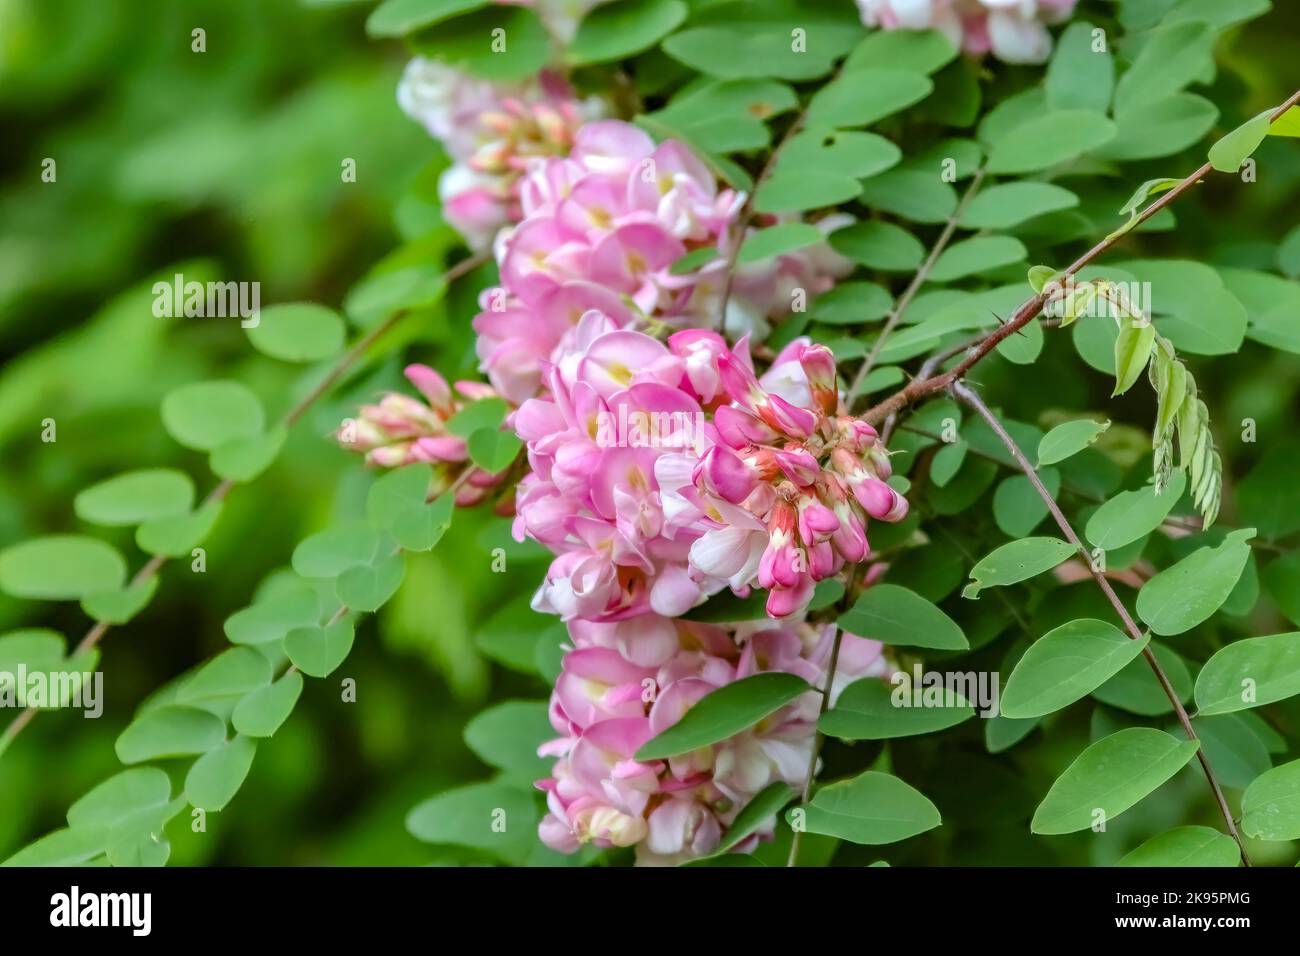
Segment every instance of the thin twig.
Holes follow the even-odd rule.
[[[819,717],[827,711],[830,704],[831,690],[837,667],[843,633],[842,629],[836,626],[829,663],[819,709]],[[806,774],[800,802],[805,805],[809,802],[824,737],[820,730],[815,729],[813,746]],[[796,866],[802,829],[793,829],[792,839],[787,866],[792,867]]]
[[[297,423],[316,401],[329,391],[370,347],[408,314],[407,309],[397,311],[371,329],[348,350],[319,382],[285,413],[278,425],[287,429]],[[36,715],[37,707],[28,707],[11,722],[0,735],[0,756]],[[449,284],[485,262],[491,256],[488,249],[461,260],[444,273],[444,281]],[[94,621],[73,652],[72,658],[96,646],[112,626],[110,622],[100,619]],[[134,575],[127,587],[135,587],[153,578],[169,560],[166,555],[153,555]],[[196,511],[225,499],[236,483],[230,479],[222,479],[197,506]]]
[[[884,421],[904,407],[922,398],[945,390],[958,381],[978,362],[987,356],[999,343],[1025,326],[1039,314],[1046,300],[1046,293],[1039,292],[1021,305],[1011,318],[974,345],[957,365],[942,374],[916,378],[884,401],[867,410],[863,417],[873,425]],[[1055,278],[1055,282],[1062,284],[1113,246],[1123,237],[1173,202],[1213,170],[1212,164],[1207,162],[1145,208],[1122,230],[1113,233],[1096,244]],[[1271,122],[1275,122],[1300,100],[1299,89],[1271,114]]]
[[[955,383],[951,390],[954,396],[972,407],[986,422],[1008,449],[1048,509],[1067,540],[1079,550],[1091,574],[1118,615],[1131,639],[1140,641],[1144,636],[1106,577],[1095,567],[1087,549],[1050,493],[1043,484],[1037,472],[1001,422],[974,390],[964,383]],[[1247,852],[1219,783],[1178,694],[1148,644],[1142,652],[1171,704],[1188,739],[1198,744],[1197,756],[1230,835],[1237,844],[1244,865],[1251,866]]]
[[[855,393],[872,369],[887,340],[896,327],[922,285],[926,282],[936,262],[949,243],[964,213],[980,187],[986,173],[984,168],[980,167],[936,240],[927,257],[897,301],[880,332],[857,372],[847,392],[847,400],[851,403],[854,399]]]

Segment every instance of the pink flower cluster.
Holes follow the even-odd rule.
[[[487,248],[501,227],[519,220],[518,182],[535,158],[566,155],[580,124],[601,114],[604,108],[597,98],[579,102],[566,80],[548,71],[525,83],[503,86],[468,75],[438,61],[417,57],[408,64],[397,93],[402,110],[425,126],[429,133],[441,142],[454,163],[440,177],[439,190],[444,215],[473,248]]]
[[[518,403],[538,392],[544,363],[556,363],[574,350],[578,321],[588,310],[597,309],[619,327],[655,323],[677,328],[718,326],[725,285],[727,252],[736,238],[731,229],[745,197],[718,185],[714,176],[690,150],[674,140],[657,145],[637,127],[613,120],[584,125],[568,157],[535,163],[519,187],[523,221],[496,242],[502,288],[485,290],[475,326],[482,365],[499,393]],[[853,265],[823,246],[738,269],[721,325],[734,338],[753,331],[765,336],[769,320],[788,313],[797,288],[810,297],[828,289],[836,277],[847,274]],[[707,248],[718,253],[700,267],[677,273],[671,267],[688,253]],[[845,224],[838,218],[820,224],[824,230]]]
[[[469,460],[465,439],[449,432],[445,423],[464,406],[439,373],[425,365],[413,364],[405,368],[405,375],[423,396],[424,402],[405,394],[389,392],[377,404],[362,406],[356,420],[345,422],[336,433],[336,438],[346,450],[364,453],[366,463],[386,468],[394,468],[418,462],[432,462],[435,471],[430,493],[435,496],[450,487]],[[456,491],[456,504],[462,506],[478,504],[502,479],[504,475],[492,475],[478,468],[472,468]],[[492,389],[482,383],[462,381],[456,383],[456,390],[465,400],[474,401],[494,396]]]
[[[533,537],[557,553],[532,606],[567,620],[573,645],[551,702],[552,723],[561,736],[540,751],[559,758],[552,777],[541,782],[551,808],[539,831],[548,845],[567,852],[590,840],[601,846],[637,845],[640,862],[671,862],[711,851],[739,809],[774,779],[798,785],[806,773],[819,698],[811,692],[755,729],[709,749],[666,761],[636,761],[638,747],[679,720],[693,702],[723,685],[766,669],[792,672],[821,687],[834,630],[818,631],[800,620],[816,582],[867,556],[867,517],[896,520],[906,514],[906,501],[886,483],[888,460],[873,429],[842,411],[830,352],[796,339],[760,379],[754,371],[745,339],[732,350],[715,331],[688,329],[671,334],[665,343],[592,310],[582,316],[560,364],[544,366],[545,395],[523,402],[512,422],[528,449],[530,472],[521,482],[516,502],[515,537]],[[769,590],[767,612],[787,619],[780,627],[753,625],[731,630],[674,620],[726,585],[745,595],[755,583]],[[841,682],[885,669],[879,644],[845,634],[833,694]]]
[[[935,29],[945,34],[957,47],[974,56],[990,54],[1007,63],[1039,64],[1047,60],[1052,50],[1052,38],[1045,25],[1063,22],[1072,15],[1077,0],[856,0],[862,21],[866,26],[887,29]]]
[[[744,625],[731,629],[648,615],[619,623],[572,622],[569,628],[576,648],[567,654],[550,704],[550,720],[559,736],[538,751],[557,758],[552,777],[538,783],[546,793],[549,811],[538,828],[542,841],[560,852],[573,852],[586,842],[602,847],[635,845],[639,864],[672,864],[713,852],[739,811],[763,788],[777,781],[801,787],[808,770],[820,697],[811,690],[752,729],[716,745],[665,760],[637,761],[637,749],[679,720],[700,698],[734,681],[768,670],[797,674],[815,687],[823,685],[834,636],[834,627]],[[880,643],[843,635],[832,696],[854,679],[887,673]],[[733,852],[746,852],[773,832],[770,825],[746,837]]]

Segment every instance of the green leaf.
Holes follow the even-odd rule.
[[[240,735],[204,754],[191,766],[185,781],[185,797],[194,807],[213,812],[222,810],[238,791],[249,771],[256,752],[257,745],[254,739]]]
[[[829,243],[836,252],[862,265],[884,271],[911,272],[918,268],[925,256],[925,249],[921,242],[909,232],[897,225],[879,220],[865,220],[830,233]]]
[[[1116,865],[1122,867],[1236,867],[1240,861],[1239,850],[1231,837],[1206,826],[1180,826],[1151,838],[1122,858]]]
[[[1048,284],[1056,275],[1058,270],[1044,265],[1035,265],[1028,270],[1027,279],[1032,289],[1037,293],[1042,293]]]
[[[352,622],[344,618],[326,626],[298,628],[289,632],[284,641],[284,649],[291,662],[307,675],[319,678],[327,677],[341,665],[348,655],[354,643],[354,628]]]
[[[427,551],[436,545],[450,525],[454,509],[454,496],[444,493],[432,502],[427,502],[431,476],[429,465],[415,464],[389,472],[375,482],[367,496],[367,516],[372,525],[392,536],[405,551]]]
[[[848,52],[863,33],[851,9],[832,7],[811,8],[792,3],[766,3],[758,8],[746,2],[713,4],[693,17],[693,26],[668,37],[661,46],[669,56],[702,73],[723,78],[772,77],[793,80],[811,80],[830,72],[836,58]],[[798,47],[792,42],[792,30],[801,29],[806,42]]]
[[[319,623],[321,612],[319,596],[315,590],[304,585],[296,585],[239,611],[227,618],[223,626],[226,636],[235,644],[263,644],[280,640],[291,630],[298,627],[314,626]]]
[[[491,0],[384,0],[369,16],[366,23],[366,32],[373,37],[399,37],[449,18],[484,7]]]
[[[1193,21],[1162,26],[1143,47],[1132,65],[1118,81],[1115,98],[1115,111],[1118,115],[1142,103],[1162,99],[1180,90],[1189,83],[1204,75],[1206,69],[1212,67],[1213,32],[1205,22]]]
[[[905,684],[893,688],[880,678],[869,677],[857,681],[845,688],[833,709],[822,714],[818,722],[818,729],[827,735],[846,740],[882,740],[937,732],[959,724],[975,715],[975,710],[961,695],[950,689],[943,689],[941,702],[927,703],[923,706],[912,706],[912,695],[923,693],[924,688],[913,688]]]
[[[535,842],[538,813],[531,793],[522,786],[499,782],[473,784],[446,791],[424,801],[411,810],[406,819],[406,829],[418,839],[428,843],[465,846],[487,851],[513,862],[522,854],[526,854]]]
[[[69,826],[76,829],[110,828],[123,822],[141,811],[164,807],[171,800],[171,784],[166,772],[154,767],[142,767],[122,771],[93,788],[74,803],[66,813]]]
[[[491,5],[486,8],[439,23],[435,29],[425,31],[412,38],[413,45],[421,52],[437,57],[476,76],[503,83],[522,80],[534,75],[546,65],[551,53],[552,39],[534,10],[515,6]],[[504,40],[504,49],[497,44]]]
[[[792,222],[779,224],[753,232],[744,240],[737,258],[737,265],[745,265],[761,261],[822,242],[825,237],[818,227],[806,223]]]
[[[861,190],[861,184],[855,178],[842,174],[811,170],[803,173],[792,172],[776,172],[759,187],[755,200],[755,209],[762,213],[778,213],[799,211],[844,203],[856,197]]]
[[[638,761],[660,760],[694,751],[732,737],[780,709],[811,689],[807,682],[795,675],[782,672],[767,672],[749,676],[711,692],[694,704],[679,721],[640,747],[635,755]]]
[[[348,608],[355,611],[374,612],[384,605],[399,588],[405,576],[406,559],[401,553],[378,559],[374,563],[350,568],[342,573],[336,581],[336,593],[340,601]]]
[[[1092,692],[1094,699],[1126,711],[1143,716],[1156,716],[1173,711],[1173,706],[1144,657],[1138,657],[1108,681]],[[1192,697],[1192,679],[1187,665],[1179,655],[1160,642],[1150,641],[1149,646],[1181,702],[1187,703]]]
[[[149,603],[158,587],[158,577],[154,576],[122,589],[98,592],[86,595],[80,602],[83,611],[94,620],[116,625],[125,624],[133,618]]]
[[[692,251],[674,261],[669,270],[672,275],[683,275],[691,273],[722,257],[716,247],[707,246]]]
[[[169,392],[162,401],[161,414],[164,427],[175,440],[185,447],[209,452],[230,441],[253,437],[263,430],[265,418],[261,403],[247,387],[236,381],[219,380],[183,385]]]
[[[382,544],[379,533],[367,524],[357,522],[325,529],[301,541],[293,551],[292,562],[294,570],[305,578],[334,578],[350,568],[370,564],[379,557]]]
[[[1149,484],[1138,490],[1122,492],[1105,502],[1089,519],[1085,527],[1085,535],[1093,545],[1108,551],[1116,549],[1135,541],[1160,527],[1183,494],[1186,484],[1186,474],[1180,471],[1172,473],[1168,486],[1158,495],[1153,484]]]
[[[873,30],[854,48],[841,67],[846,74],[880,66],[917,71],[926,74],[934,73],[954,60],[959,52],[951,40],[938,30],[909,30],[894,31]]]
[[[166,705],[140,714],[117,738],[114,749],[122,763],[131,764],[167,757],[194,755],[206,752],[222,742],[225,736],[225,726],[222,720],[208,711],[193,707]]]
[[[469,436],[467,443],[469,454],[474,463],[490,474],[496,474],[504,471],[515,459],[523,447],[523,443],[513,432],[489,429],[480,429]]]
[[[426,264],[416,266],[379,272],[369,275],[352,287],[344,302],[345,311],[360,327],[367,328],[400,311],[426,309],[440,301],[446,292],[447,284],[443,273]]]
[[[989,173],[1001,175],[1036,172],[1067,161],[1105,144],[1116,136],[1117,126],[1102,115],[1086,110],[1067,109],[1049,111],[1018,124],[992,141],[987,166]]]
[[[809,125],[841,128],[864,127],[915,104],[930,94],[934,87],[932,81],[922,73],[907,70],[887,68],[860,68],[844,74],[824,86],[813,96],[808,109],[807,121]]]
[[[900,586],[884,583],[873,586],[863,593],[852,608],[839,618],[837,625],[850,633],[887,644],[950,650],[966,650],[969,645],[960,627],[945,613],[931,602]]]
[[[94,593],[118,590],[126,579],[126,563],[117,550],[102,541],[81,535],[52,535],[18,543],[0,551],[0,590],[14,597],[45,600],[75,600]]]
[[[1079,198],[1073,192],[1049,183],[1019,181],[996,185],[977,194],[964,210],[960,223],[963,227],[975,229],[1003,229],[1013,227],[1037,216],[1078,206]]]
[[[1145,160],[1176,154],[1201,140],[1213,127],[1218,117],[1218,109],[1211,101],[1192,93],[1177,93],[1164,98],[1141,104],[1116,116],[1118,131],[1115,138],[1094,152],[1097,157],[1111,160],[1132,161]]]
[[[548,718],[548,703],[544,701],[506,701],[481,712],[469,721],[464,728],[465,743],[479,758],[489,765],[517,776],[528,783],[550,775],[551,760],[538,756],[537,747],[556,736]]]
[[[998,528],[1010,537],[1017,538],[1028,535],[1047,517],[1049,509],[1028,477],[1022,474],[1006,477],[999,485],[994,494],[993,506],[994,518]],[[1056,469],[1048,468],[1040,472],[1039,477],[1047,491],[1054,499],[1060,488],[1060,474]]]
[[[1240,578],[1250,554],[1248,542],[1256,532],[1252,528],[1231,532],[1218,547],[1203,547],[1155,576],[1138,592],[1137,613],[1154,633],[1165,636],[1183,633],[1206,620],[1225,602]]]
[[[509,407],[503,399],[492,397],[475,401],[465,406],[445,423],[449,432],[454,435],[465,438],[482,429],[499,429],[503,424]],[[409,471],[413,466],[409,466],[401,471]]]
[[[1001,695],[1001,712],[1007,717],[1020,719],[1045,716],[1069,705],[1089,694],[1138,656],[1147,645],[1148,636],[1135,640],[1108,623],[1094,619],[1081,619],[1069,622],[1054,629],[1033,644],[1016,665]]]
[[[874,771],[868,771],[850,780],[837,782],[820,788],[808,806],[787,810],[787,819],[794,820],[796,814],[803,813],[805,830],[865,845],[880,845],[898,842],[939,826],[942,822],[938,808],[920,792],[895,776]]]
[[[1247,158],[1253,154],[1269,132],[1271,109],[1254,117],[1217,141],[1209,150],[1208,157],[1211,164],[1219,172],[1236,173]]]
[[[1054,464],[1071,457],[1094,443],[1110,426],[1110,421],[1098,422],[1088,419],[1083,419],[1064,423],[1053,428],[1040,440],[1038,448],[1038,467]]]
[[[893,167],[900,161],[902,154],[898,147],[888,140],[874,133],[844,130],[809,128],[786,141],[779,154],[776,168],[779,173],[813,170],[829,174],[863,178],[875,175]]]
[[[1068,558],[1078,553],[1078,549],[1070,543],[1051,537],[1030,537],[1009,542],[996,549],[977,563],[970,573],[972,581],[963,589],[962,597],[977,600],[981,590],[988,587],[1010,585],[1029,579],[1054,568]]]
[[[102,828],[87,829],[63,829],[52,832],[20,850],[3,862],[4,867],[64,867],[80,865],[103,853],[107,836],[106,832]]]
[[[1292,106],[1272,124],[1269,130],[1269,135],[1289,137],[1300,137],[1300,106]]]
[[[809,313],[816,321],[829,324],[854,324],[876,320],[887,315],[893,306],[893,299],[883,287],[870,282],[841,282],[832,289],[818,296],[809,304]]]
[[[1195,741],[1180,741],[1165,732],[1145,727],[1134,727],[1121,730],[1090,745],[1056,780],[1034,814],[1030,829],[1037,834],[1050,835],[1077,832],[1100,822],[1107,823],[1134,805],[1169,779],[1191,760],[1198,748]]]
[[[1270,841],[1286,841],[1300,839],[1300,760],[1295,760],[1267,771],[1254,780],[1246,789],[1241,802],[1241,829],[1248,837]]]
[[[273,463],[287,438],[287,429],[280,424],[268,431],[250,438],[238,438],[222,444],[212,451],[209,458],[209,465],[214,473],[222,478],[238,482],[248,482],[255,478]]]
[[[0,635],[0,672],[14,673],[21,664],[30,669],[52,669],[63,662],[66,649],[65,639],[57,632],[46,629],[23,629]]]
[[[137,527],[135,538],[138,547],[147,553],[172,557],[188,557],[194,548],[202,544],[211,532],[222,510],[223,504],[222,500],[211,500],[189,514],[152,520]]]
[[[181,685],[176,694],[175,701],[180,704],[190,704],[233,696],[242,696],[271,682],[272,670],[270,662],[264,655],[249,647],[237,647],[228,649],[215,657]]]
[[[1300,631],[1282,634],[1242,639],[1223,647],[1208,660],[1196,678],[1195,701],[1201,715],[1225,714],[1271,703],[1300,694]]]
[[[1005,236],[979,236],[953,244],[942,252],[932,268],[929,279],[934,282],[949,282],[997,269],[1025,259],[1027,255],[1026,247],[1017,239]]]
[[[1114,59],[1107,48],[1095,50],[1093,36],[1095,25],[1079,19],[1068,26],[1057,41],[1056,50],[1048,67],[1045,82],[1048,105],[1056,109],[1082,109],[1102,114],[1108,111],[1114,87],[1115,74]]]
[[[303,302],[274,305],[260,311],[256,325],[245,326],[245,330],[253,346],[264,354],[284,361],[300,363],[317,361],[335,354],[342,349],[345,339],[346,328],[342,317],[335,311],[319,304]]]
[[[794,789],[784,782],[779,780],[770,784],[752,798],[734,819],[718,845],[709,856],[713,858],[724,856],[753,834],[764,828],[794,796]]]
[[[911,221],[922,223],[943,223],[952,215],[958,204],[956,190],[932,171],[908,167],[891,170],[868,179],[860,188],[860,200],[865,204],[881,211],[891,213]]]
[[[967,444],[959,439],[953,442],[946,443],[936,452],[931,460],[929,478],[936,486],[943,487],[956,476],[965,460],[968,450]]]
[[[304,683],[302,675],[295,671],[290,671],[273,683],[253,690],[238,702],[232,714],[232,723],[236,732],[247,737],[263,738],[272,736],[291,714],[302,691]]]
[[[566,58],[571,64],[582,65],[621,59],[648,49],[681,24],[689,11],[683,0],[642,0],[635,3],[624,2],[609,4],[590,11],[582,19],[566,53]]]
[[[130,526],[152,519],[188,512],[194,500],[194,485],[187,475],[174,469],[161,468],[131,471],[100,482],[80,492],[74,500],[74,512],[83,520],[105,526]]]

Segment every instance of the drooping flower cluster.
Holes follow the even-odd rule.
[[[439,193],[445,218],[475,248],[487,248],[501,227],[519,220],[518,182],[535,158],[566,155],[581,124],[604,112],[600,99],[578,100],[566,80],[548,71],[527,82],[504,86],[470,76],[438,61],[417,57],[408,64],[398,91],[399,104],[407,114],[424,125],[431,135],[442,143],[454,164],[440,176]]]
[[[797,339],[777,357],[764,385],[734,353],[724,352],[717,358],[721,384],[732,404],[718,407],[713,422],[717,440],[692,470],[691,485],[663,489],[694,510],[710,530],[691,545],[691,565],[699,571],[741,585],[754,578],[768,593],[767,612],[779,619],[802,610],[811,598],[815,582],[838,574],[846,565],[861,562],[868,553],[867,518],[898,522],[908,513],[907,500],[886,482],[891,473],[888,456],[873,427],[846,413],[837,391],[835,362],[828,348]],[[664,477],[674,473],[673,465],[665,466]]]
[[[538,828],[542,841],[560,852],[572,852],[588,842],[601,847],[635,845],[639,864],[670,864],[712,853],[741,809],[766,786],[778,780],[801,787],[808,770],[821,696],[810,690],[751,729],[721,743],[664,760],[637,761],[635,754],[645,743],[675,723],[702,697],[732,682],[767,670],[797,674],[815,687],[823,687],[835,628],[798,624],[775,627],[758,624],[727,628],[646,615],[626,622],[597,624],[575,621],[569,625],[575,648],[567,654],[550,705],[551,724],[559,735],[538,752],[558,758],[551,777],[538,783],[546,793],[549,811]],[[843,635],[831,698],[852,680],[888,672],[879,642]],[[733,851],[746,852],[771,834],[771,826],[748,835]]]
[[[683,144],[671,140],[657,145],[637,127],[617,121],[600,121],[583,126],[568,157],[537,162],[519,187],[523,221],[496,243],[502,287],[485,291],[475,323],[482,366],[500,393],[518,403],[538,392],[544,362],[556,363],[573,350],[576,325],[584,313],[595,308],[620,327],[657,322],[672,328],[721,327],[735,337],[753,331],[767,333],[768,321],[789,312],[795,288],[808,298],[828,289],[836,276],[850,272],[852,265],[824,247],[778,257],[738,270],[722,316],[732,228],[745,197],[719,185],[710,170]],[[708,262],[683,272],[671,268],[685,255],[704,248],[717,253]],[[821,223],[824,230],[845,224],[838,218]]]
[[[482,238],[492,234],[502,287],[484,291],[475,323],[478,354],[494,391],[517,407],[508,420],[527,447],[529,470],[516,489],[514,536],[538,540],[556,554],[532,605],[567,622],[571,644],[550,705],[557,738],[539,751],[557,758],[552,777],[540,782],[550,806],[539,832],[546,844],[568,853],[583,844],[636,847],[639,862],[673,862],[713,851],[739,811],[771,781],[801,785],[808,770],[820,696],[812,690],[744,734],[678,758],[638,762],[635,752],[713,690],[761,671],[786,671],[822,690],[835,632],[803,621],[814,583],[867,556],[867,516],[896,520],[907,505],[885,484],[889,464],[873,430],[843,413],[830,354],[798,338],[759,376],[747,344],[799,301],[814,298],[853,268],[825,244],[732,269],[744,196],[724,187],[692,151],[673,141],[658,144],[629,123],[596,120],[572,131],[573,116],[544,95],[500,97],[492,89],[413,64],[402,97],[410,113],[422,116],[466,172],[448,173],[449,217]],[[443,395],[436,387],[428,408],[393,395],[363,412],[364,449],[378,465],[466,456],[446,439]],[[687,622],[681,616],[728,586],[743,597],[756,585],[769,589],[768,612],[783,621],[725,627]],[[831,698],[852,679],[887,671],[879,643],[844,634]],[[852,220],[836,215],[817,223],[825,233]],[[754,219],[753,229],[777,223],[769,216]]]
[[[1045,25],[1063,22],[1071,16],[1077,0],[856,0],[864,26],[887,29],[936,29],[944,34],[961,50],[978,57],[990,53],[1006,63],[1040,64],[1047,60],[1052,50],[1052,38]]]
[[[465,439],[447,431],[447,421],[465,405],[439,373],[425,365],[413,364],[405,368],[405,375],[426,401],[396,392],[387,393],[377,404],[361,406],[357,419],[345,422],[335,436],[345,449],[365,454],[366,463],[386,468],[394,468],[418,462],[432,463],[434,467],[430,494],[436,495],[450,487],[469,460]],[[472,468],[456,491],[456,505],[463,506],[478,504],[502,479],[504,475],[492,475],[478,468]],[[465,400],[476,401],[495,395],[490,387],[479,382],[459,381],[454,388]]]
[[[841,412],[830,353],[801,339],[791,344],[761,378],[755,375],[745,339],[732,350],[716,332],[691,328],[671,334],[666,342],[616,324],[594,309],[579,320],[568,355],[544,370],[545,393],[522,404],[512,421],[528,449],[530,471],[518,488],[515,534],[535,538],[557,553],[532,606],[567,620],[572,645],[551,703],[552,724],[561,736],[541,751],[558,759],[552,777],[542,782],[551,808],[539,831],[548,845],[567,852],[590,840],[601,846],[637,846],[640,862],[671,862],[711,851],[739,809],[774,779],[798,785],[807,771],[819,698],[810,692],[747,733],[689,755],[661,761],[638,761],[634,754],[708,692],[762,670],[787,671],[822,687],[834,632],[803,623],[802,614],[818,581],[867,556],[866,517],[896,520],[906,513],[906,502],[884,482],[889,465],[873,429]],[[755,584],[769,589],[768,612],[787,618],[780,626],[758,624],[729,629],[686,622],[679,617],[726,585],[743,595]],[[879,644],[845,634],[832,697],[849,679],[886,670]]]

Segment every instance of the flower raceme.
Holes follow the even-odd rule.
[[[503,87],[468,75],[437,61],[417,57],[408,64],[398,91],[398,103],[410,117],[422,123],[433,137],[440,140],[453,162],[439,179],[439,193],[445,218],[475,248],[487,248],[501,227],[520,219],[518,184],[533,159],[567,154],[581,124],[604,113],[600,99],[578,100],[565,79],[548,71],[527,82]]]
[[[771,322],[789,313],[796,288],[811,296],[825,291],[853,266],[823,244],[739,268],[723,310],[729,251],[736,240],[732,228],[744,203],[744,195],[719,185],[711,172],[686,146],[671,140],[657,145],[639,128],[619,121],[598,121],[582,126],[567,157],[535,161],[519,186],[522,221],[497,237],[496,250],[502,286],[484,291],[474,324],[482,367],[500,394],[519,404],[542,387],[542,364],[558,363],[575,349],[578,322],[587,311],[597,309],[618,327],[685,329],[719,325],[734,338],[751,331],[765,336]],[[710,261],[683,272],[672,268],[685,254],[712,249]],[[825,231],[847,224],[847,217],[833,217],[817,224]]]
[[[856,0],[863,25],[885,29],[938,30],[946,35],[958,48],[971,55],[982,56],[989,53],[1007,63],[1039,64],[1047,61],[1052,48],[1052,38],[1045,25],[1063,22],[1072,15],[1077,0]]]
[[[357,419],[344,423],[335,436],[346,450],[363,453],[368,464],[386,468],[394,468],[418,462],[428,462],[434,466],[430,494],[435,496],[450,487],[469,460],[465,439],[449,432],[446,423],[466,402],[494,396],[491,388],[481,383],[464,381],[456,383],[457,396],[439,373],[425,365],[411,364],[405,370],[405,375],[425,400],[390,391],[377,404],[361,406]],[[490,474],[478,468],[472,468],[456,491],[456,505],[468,506],[480,503],[504,476]]]
[[[762,789],[775,781],[801,786],[811,755],[821,695],[810,690],[753,728],[723,742],[664,760],[638,761],[634,755],[642,745],[681,719],[688,709],[706,695],[739,679],[770,670],[797,674],[816,688],[824,687],[835,628],[793,622],[777,627],[754,624],[727,628],[648,615],[622,623],[571,622],[569,629],[575,648],[567,653],[550,704],[550,722],[559,736],[541,747],[538,753],[557,758],[552,775],[537,785],[547,794],[548,812],[538,828],[542,841],[559,852],[573,852],[588,842],[600,847],[636,847],[638,864],[672,864],[711,853],[741,809]],[[831,693],[833,700],[850,681],[888,673],[880,643],[844,634]],[[746,852],[772,833],[771,825],[748,836],[735,850]]]

